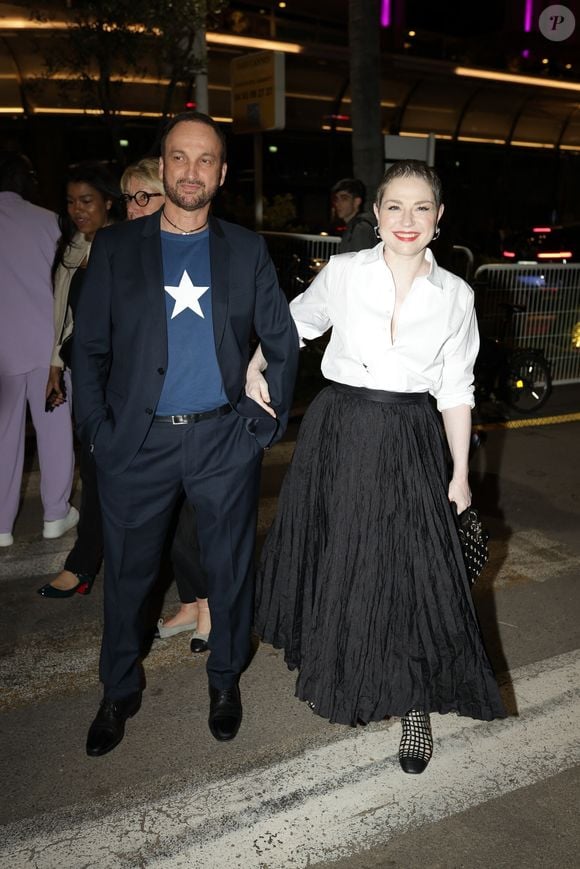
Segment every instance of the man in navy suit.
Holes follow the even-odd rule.
[[[291,401],[298,356],[298,337],[263,239],[252,232],[210,216],[210,205],[226,175],[225,137],[211,117],[188,111],[171,120],[163,136],[160,166],[166,193],[164,209],[152,216],[106,228],[95,238],[75,322],[73,359],[75,411],[82,438],[90,443],[97,466],[105,536],[105,617],[100,669],[105,695],[87,736],[87,754],[98,757],[113,749],[123,738],[126,720],[139,710],[143,681],[140,659],[143,637],[141,610],[155,579],[170,515],[182,488],[196,510],[201,558],[208,580],[212,626],[207,668],[210,698],[209,727],[216,740],[234,739],[241,721],[242,709],[238,681],[249,658],[253,592],[253,560],[262,450],[283,434]],[[268,365],[267,376],[274,418],[245,395],[244,386],[252,335],[258,336]]]

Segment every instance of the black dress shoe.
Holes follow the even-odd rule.
[[[237,684],[229,688],[223,689],[215,688],[209,684],[210,708],[208,724],[211,732],[218,741],[228,741],[235,737],[239,729],[242,718],[242,708],[239,688]]]
[[[98,712],[88,731],[86,750],[87,754],[92,757],[102,756],[115,748],[123,739],[126,720],[137,713],[141,704],[141,691],[116,700],[105,697],[102,701]]]

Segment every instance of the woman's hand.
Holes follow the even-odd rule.
[[[448,494],[449,501],[455,503],[458,515],[461,513],[471,505],[471,493],[467,477],[459,478],[453,477],[449,485]]]
[[[270,405],[270,396],[267,382],[262,372],[267,369],[267,363],[262,353],[261,346],[259,344],[252,358],[249,363],[246,375],[246,385],[245,389],[246,395],[263,408],[267,413],[276,419],[276,414]]]
[[[63,404],[66,400],[61,387],[62,368],[58,366],[50,366],[49,372],[49,376],[46,389],[46,396],[47,400],[51,397],[51,404],[53,407],[57,407]]]
[[[245,394],[258,404],[273,417],[276,418],[276,413],[270,405],[270,396],[267,382],[263,375],[259,370],[255,369],[250,365],[247,372]]]

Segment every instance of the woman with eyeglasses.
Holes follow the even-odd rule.
[[[86,163],[78,165],[71,170],[67,179],[65,201],[59,220],[62,235],[58,244],[53,269],[55,339],[47,388],[47,410],[62,405],[66,399],[63,383],[63,370],[70,365],[76,306],[80,297],[92,242],[98,230],[112,223],[123,219],[125,211],[117,181],[107,168],[98,163]],[[65,562],[63,570],[49,583],[37,590],[44,598],[66,598],[76,594],[89,594],[103,559],[103,545],[100,508],[94,462],[87,445],[81,443],[80,474],[82,483],[81,502],[76,541]]]
[[[185,498],[180,508],[177,526],[171,548],[171,560],[181,603],[180,610],[168,619],[159,619],[155,634],[156,638],[166,638],[182,632],[194,631],[189,645],[193,654],[207,651],[211,624],[205,575],[201,566],[197,537],[197,529],[194,509]],[[127,210],[127,217],[131,220],[155,213],[163,206],[165,199],[163,184],[159,176],[159,159],[147,157],[127,167],[121,179],[121,187]]]
[[[131,220],[153,214],[163,206],[165,198],[163,186],[158,169],[159,162],[157,158],[144,158],[126,168],[121,179],[121,189],[127,212],[127,218]]]

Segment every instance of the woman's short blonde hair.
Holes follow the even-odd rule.
[[[136,178],[140,179],[149,190],[151,192],[160,193],[164,193],[163,183],[159,177],[159,159],[147,157],[140,160],[126,168],[121,178],[120,187],[124,192],[130,180]]]

